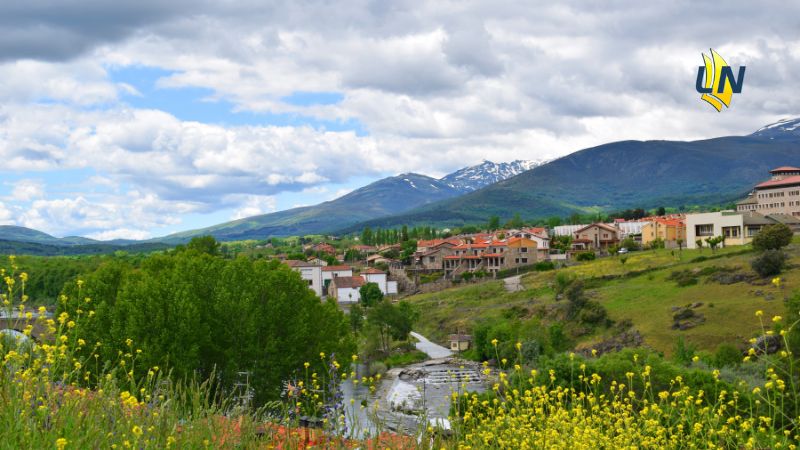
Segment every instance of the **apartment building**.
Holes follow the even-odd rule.
[[[772,178],[756,185],[750,195],[737,203],[737,212],[753,211],[763,215],[780,214],[791,216],[800,217],[800,167],[784,166],[769,171]]]

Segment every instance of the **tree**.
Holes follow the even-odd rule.
[[[373,307],[383,300],[383,294],[379,287],[377,283],[367,283],[361,287],[359,291],[360,297],[360,301],[363,306],[367,308]]]
[[[684,239],[677,239],[676,242],[679,248],[679,253],[683,254],[682,253],[682,248],[684,243]]]
[[[626,257],[628,256],[623,256],[619,258],[619,259],[624,271],[624,268],[628,258]]]
[[[487,225],[487,230],[492,231],[496,230],[500,228],[500,219],[497,215],[492,215],[489,219],[489,221]]]
[[[370,326],[377,328],[382,351],[388,352],[390,349],[391,340],[407,340],[409,334],[412,330],[415,323],[419,316],[410,303],[402,301],[397,305],[393,305],[388,299],[384,299],[368,310],[367,316]]]
[[[575,318],[580,311],[586,304],[588,300],[584,291],[584,286],[582,281],[575,281],[569,285],[565,292],[565,295],[568,301],[568,316],[571,318]]]
[[[701,239],[697,239],[695,242],[696,245],[701,252],[702,252],[703,244],[703,240]]]
[[[522,216],[518,213],[514,213],[513,217],[509,222],[510,228],[514,228],[516,229],[521,228],[524,226],[524,222],[521,217]]]
[[[370,227],[368,226],[363,229],[361,236],[361,241],[363,245],[371,245],[373,241],[373,233]]]
[[[784,267],[786,262],[786,255],[780,250],[766,250],[751,261],[751,268],[762,277],[774,276],[780,274]]]
[[[345,261],[350,262],[354,262],[363,259],[361,254],[358,250],[354,249],[349,249],[345,252],[344,259]]]
[[[710,237],[706,239],[707,244],[711,249],[713,254],[715,252],[716,248],[719,244],[723,243],[725,239],[723,236],[718,236],[716,237]]]
[[[662,206],[657,209],[656,215],[658,216],[662,216],[666,215],[666,211],[664,207]]]
[[[776,224],[764,227],[753,239],[753,248],[760,251],[769,250],[775,250],[780,249],[790,244],[793,236],[792,230],[786,224]]]
[[[354,333],[360,332],[363,327],[364,321],[364,310],[359,303],[355,303],[350,307],[349,316],[351,328]]]
[[[59,310],[76,318],[79,309],[94,312],[91,320],[77,321],[75,333],[90,342],[101,342],[99,349],[89,345],[80,356],[90,361],[97,352],[102,360],[113,361],[119,354],[142,349],[132,370],[136,378],[144,378],[149,367],[160,366],[176,380],[193,378],[208,379],[213,373],[221,389],[230,389],[236,381],[238,371],[249,371],[257,405],[279,397],[283,383],[307,360],[316,366],[314,370],[325,370],[318,353],[352,355],[355,347],[347,318],[333,301],[321,303],[296,271],[276,261],[252,260],[243,256],[233,259],[224,259],[192,251],[149,256],[137,269],[114,261],[85,276],[82,288],[71,282],[64,290],[70,301],[60,303]]]
[[[200,236],[192,238],[185,248],[188,250],[192,250],[214,256],[218,256],[220,253],[220,244],[213,236]]]

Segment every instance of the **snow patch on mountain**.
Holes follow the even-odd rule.
[[[453,188],[468,192],[474,191],[481,188],[512,177],[548,162],[547,160],[518,160],[510,162],[496,163],[485,160],[480,164],[464,168],[450,174],[439,180]]]
[[[795,137],[800,135],[800,118],[786,118],[772,124],[767,125],[761,128],[752,135],[754,136],[775,138],[778,137]]]

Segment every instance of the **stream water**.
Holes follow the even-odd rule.
[[[429,360],[401,368],[396,368],[387,372],[372,394],[368,387],[347,382],[342,385],[344,395],[348,430],[352,437],[363,437],[375,434],[376,430],[385,431],[390,430],[414,435],[421,426],[430,424],[444,428],[450,427],[448,420],[452,393],[466,391],[482,392],[486,389],[478,363],[460,361],[450,358]],[[359,371],[364,371],[365,367],[359,367]]]

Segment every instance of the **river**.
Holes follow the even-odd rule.
[[[376,430],[385,431],[389,430],[415,435],[423,424],[449,428],[448,420],[452,393],[465,391],[483,392],[486,388],[479,363],[464,361],[452,357],[450,350],[436,344],[416,333],[411,334],[419,341],[416,348],[433,357],[423,362],[389,370],[377,385],[375,392],[371,393],[368,387],[347,382],[342,384],[345,402],[348,432],[352,437],[361,438],[375,434]],[[366,373],[366,367],[358,366],[359,377]]]

